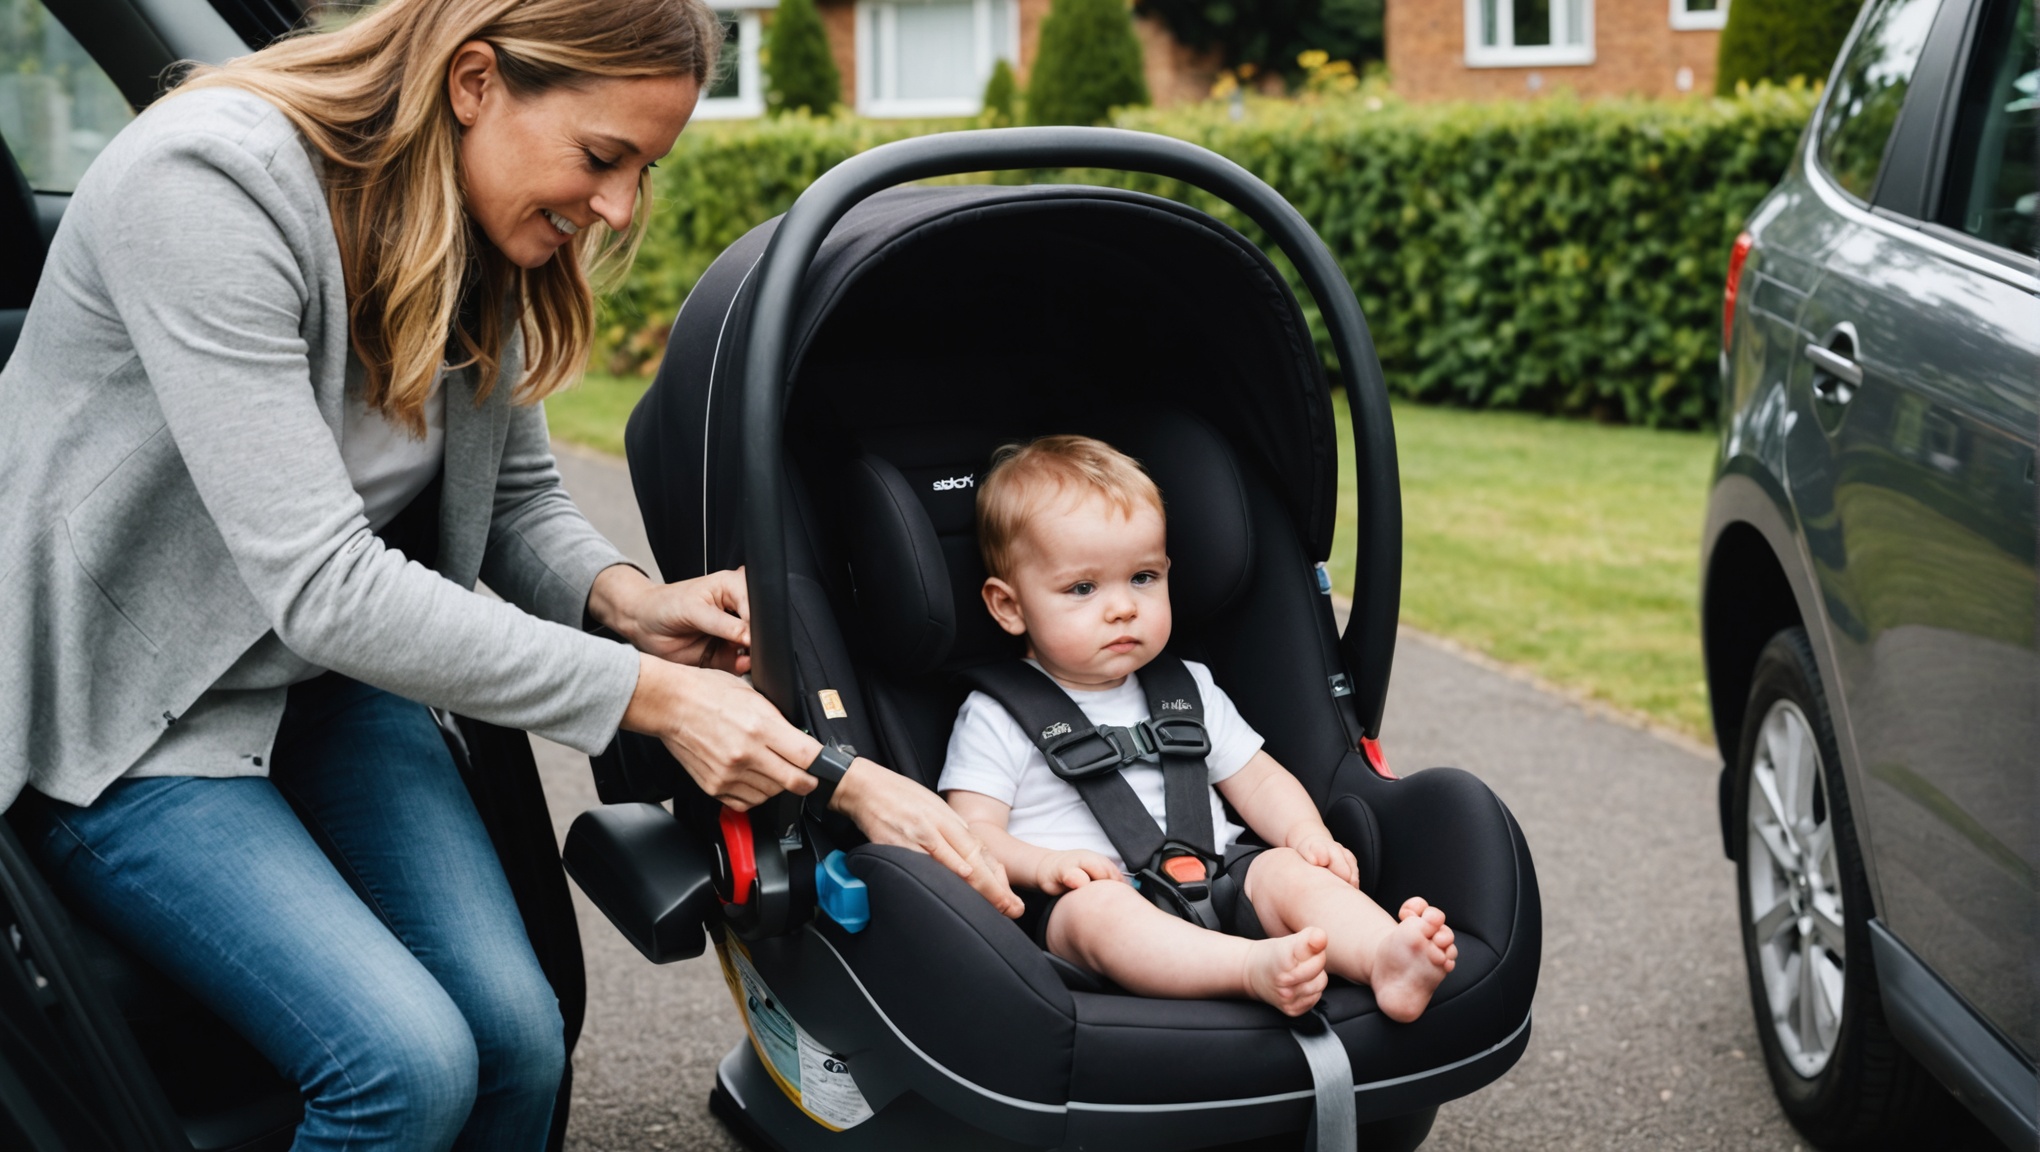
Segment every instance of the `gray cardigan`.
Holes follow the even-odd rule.
[[[490,397],[477,405],[472,371],[448,376],[439,555],[435,572],[386,547],[370,529],[336,446],[345,393],[362,375],[349,350],[343,271],[323,192],[305,141],[279,110],[251,94],[218,89],[164,99],[123,130],[84,176],[56,236],[15,352],[0,378],[0,809],[25,786],[83,805],[124,774],[263,775],[289,684],[329,668],[427,704],[534,732],[592,753],[611,739],[637,680],[637,653],[579,630],[595,574],[625,559],[586,522],[560,486],[541,407],[510,404],[521,361],[513,345]],[[474,592],[478,577],[508,602]]]

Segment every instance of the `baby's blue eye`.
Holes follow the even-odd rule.
[[[1072,594],[1078,596],[1087,596],[1096,591],[1096,584],[1084,580],[1073,585],[1067,590]]]
[[[1135,587],[1144,587],[1153,583],[1158,579],[1158,574],[1150,571],[1144,571],[1135,574],[1132,578],[1132,582]]]

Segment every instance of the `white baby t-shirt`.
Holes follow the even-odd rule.
[[[1009,712],[984,693],[972,692],[961,708],[950,739],[937,791],[965,790],[989,796],[1012,807],[1006,831],[1023,842],[1054,850],[1089,849],[1127,868],[1074,786],[1054,775],[1044,756]],[[1222,782],[1242,769],[1262,747],[1262,738],[1248,725],[1202,663],[1184,661],[1200,692],[1211,750],[1206,762],[1210,784]],[[1115,689],[1068,693],[1094,725],[1132,726],[1150,717],[1137,673]],[[1122,769],[1126,779],[1159,826],[1165,823],[1164,775],[1158,763],[1138,763]],[[1245,830],[1226,820],[1218,793],[1211,791],[1212,825],[1221,855]]]

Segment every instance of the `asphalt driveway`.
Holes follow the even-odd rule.
[[[1529,1051],[1502,1081],[1442,1109],[1427,1149],[1799,1148],[1766,1082],[1742,973],[1731,865],[1722,857],[1714,804],[1718,762],[1701,748],[1635,729],[1406,631],[1398,651],[1382,745],[1402,774],[1448,763],[1475,772],[1495,788],[1523,825],[1537,863],[1545,912],[1545,953]],[[575,1059],[577,1087],[568,1147],[576,1152],[739,1148],[705,1109],[716,1063],[743,1033],[712,956],[665,967],[650,966],[576,891],[589,974],[589,1018]],[[651,565],[625,469],[613,459],[563,447],[560,468],[585,512],[627,552]],[[535,740],[558,829],[596,801],[584,756]]]

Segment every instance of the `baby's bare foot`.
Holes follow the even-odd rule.
[[[1249,994],[1291,1016],[1298,1016],[1308,1011],[1320,998],[1327,984],[1326,965],[1327,934],[1321,929],[1312,927],[1285,937],[1250,942],[1247,955],[1246,981]]]
[[[1458,952],[1451,929],[1445,926],[1443,912],[1414,897],[1399,909],[1399,924],[1382,941],[1374,963],[1371,985],[1377,1004],[1388,1018],[1400,1022],[1412,1022],[1422,1014],[1439,984],[1455,967]]]

